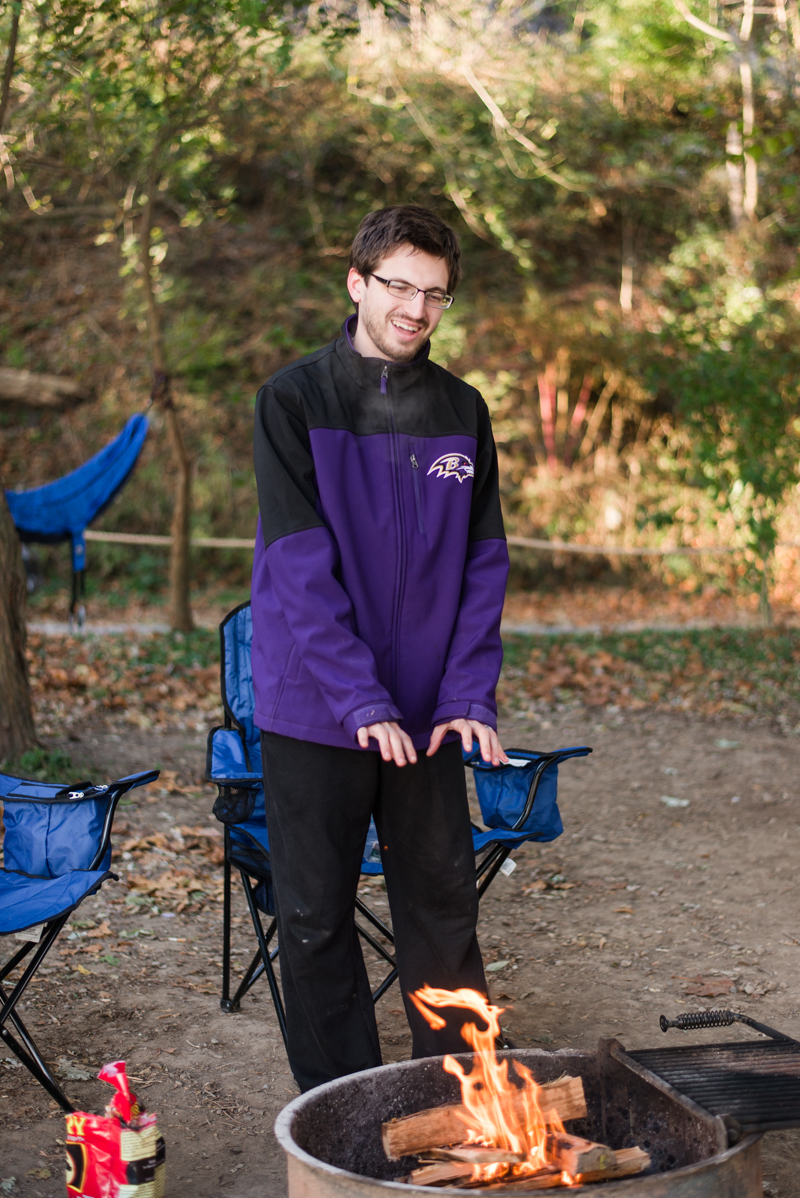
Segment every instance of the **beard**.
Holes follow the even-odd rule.
[[[427,338],[429,324],[427,320],[419,330],[418,339],[407,344],[399,344],[392,339],[390,321],[392,317],[401,318],[397,312],[392,312],[380,317],[366,309],[363,303],[359,307],[358,319],[363,322],[363,327],[375,346],[391,360],[398,362],[409,362],[417,357]],[[407,322],[415,324],[418,322],[409,320]]]

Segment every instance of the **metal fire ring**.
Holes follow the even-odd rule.
[[[658,1171],[623,1180],[571,1188],[569,1192],[596,1193],[598,1198],[762,1198],[760,1135],[748,1135],[729,1148],[723,1121],[667,1090],[654,1087],[636,1071],[629,1068],[623,1048],[615,1041],[604,1041],[597,1054],[571,1050],[516,1050],[498,1055],[520,1059],[540,1082],[554,1080],[566,1072],[583,1076],[590,1117],[571,1126],[577,1133],[601,1140],[604,1130],[617,1148],[636,1142],[650,1151]],[[409,1171],[410,1165],[388,1163],[381,1147],[380,1130],[382,1121],[460,1099],[457,1081],[443,1071],[441,1056],[388,1065],[335,1080],[296,1098],[279,1114],[274,1132],[287,1157],[290,1198],[377,1198],[384,1193],[432,1196],[432,1189],[391,1179]],[[470,1195],[474,1198],[482,1191],[453,1186],[437,1188],[436,1193]],[[459,1057],[469,1068],[470,1053]]]

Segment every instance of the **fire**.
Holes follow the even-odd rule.
[[[462,1036],[475,1054],[472,1069],[468,1073],[450,1054],[444,1057],[443,1068],[460,1079],[466,1126],[465,1143],[497,1148],[524,1158],[513,1164],[503,1163],[474,1165],[472,1180],[489,1181],[512,1177],[521,1177],[551,1165],[546,1156],[547,1134],[564,1133],[563,1123],[555,1110],[543,1112],[539,1102],[540,1089],[527,1068],[517,1061],[513,1063],[515,1078],[509,1077],[509,1060],[499,1060],[495,1051],[496,1039],[501,1035],[499,1017],[504,1009],[493,1005],[479,992],[469,989],[450,991],[425,986],[410,996],[433,1030],[444,1028],[446,1021],[434,1008],[456,1008],[472,1012],[485,1027],[479,1027],[477,1022],[466,1022],[462,1028]],[[564,1185],[572,1184],[572,1178],[564,1172],[561,1179]]]

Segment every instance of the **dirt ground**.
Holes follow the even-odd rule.
[[[800,1035],[800,943],[795,876],[800,835],[800,740],[777,724],[663,711],[584,707],[553,709],[504,720],[504,744],[539,749],[579,743],[593,745],[594,755],[562,766],[559,794],[566,833],[550,846],[525,845],[511,878],[498,877],[482,906],[480,935],[493,996],[506,1010],[503,1025],[517,1044],[592,1048],[600,1036],[614,1035],[630,1048],[661,1044],[658,1015],[729,1004],[793,1035]],[[271,1130],[277,1113],[296,1093],[263,981],[232,1016],[221,1013],[218,1003],[221,949],[220,839],[210,813],[213,793],[199,784],[206,752],[203,731],[132,730],[124,735],[87,724],[64,742],[80,775],[99,781],[137,769],[160,765],[168,783],[135,793],[116,821],[118,883],[110,882],[76,913],[69,938],[51,956],[25,1003],[24,1015],[77,1106],[99,1111],[110,1091],[90,1076],[107,1060],[124,1058],[146,1105],[158,1112],[167,1143],[168,1193],[172,1198],[209,1198],[223,1191],[235,1198],[281,1198],[285,1193],[285,1166]],[[0,1049],[0,1193],[22,1198],[63,1195],[63,1119],[46,1095]],[[799,1195],[800,1133],[769,1134],[763,1141],[765,1193],[782,1198]],[[406,1058],[410,1040],[395,988],[377,1006],[386,1061]],[[188,861],[185,899],[170,906],[147,893],[147,877],[160,873],[166,893]],[[237,895],[235,959],[240,970],[251,952],[243,899]],[[369,902],[387,914],[380,884],[371,886]],[[125,883],[139,877],[138,892]]]

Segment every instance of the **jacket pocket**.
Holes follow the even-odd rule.
[[[420,469],[418,460],[414,451],[416,447],[412,444],[410,447],[410,461],[412,472],[417,524],[419,533],[425,535],[425,529],[423,516],[421,486],[419,477]]]

